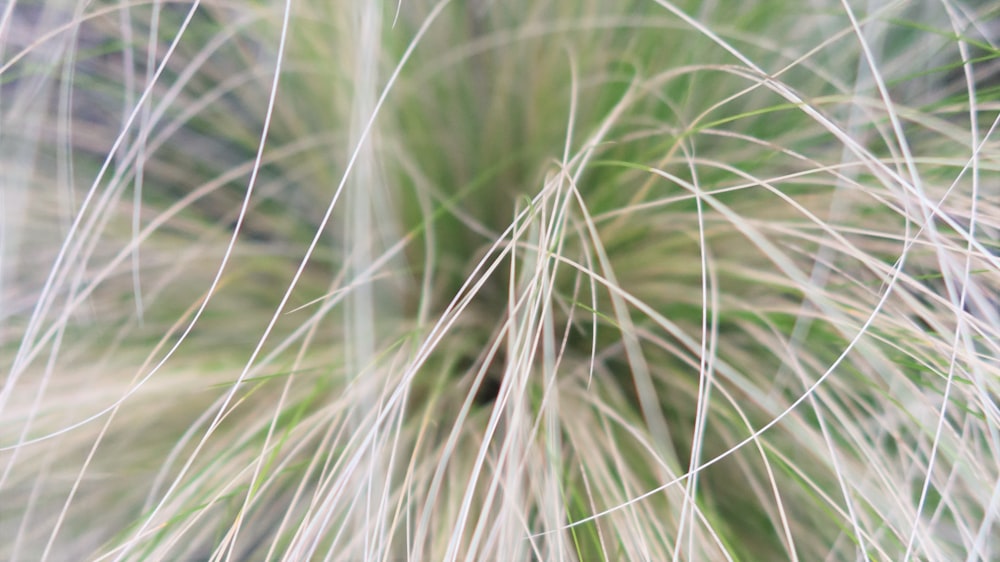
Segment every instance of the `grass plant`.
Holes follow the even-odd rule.
[[[1000,135],[1000,6],[971,0],[438,1],[9,0],[0,10],[0,558],[11,560],[886,560],[983,561],[1000,559]]]

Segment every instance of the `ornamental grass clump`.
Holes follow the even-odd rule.
[[[13,560],[994,560],[1000,557],[1000,298],[1000,7],[971,0],[852,1],[400,2],[255,1],[53,2],[14,0],[0,10],[0,555]]]

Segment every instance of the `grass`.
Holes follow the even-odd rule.
[[[511,2],[129,2],[63,3],[20,0],[0,9],[0,555],[10,560],[994,560],[1000,523],[1000,312],[999,10],[989,2],[912,0],[881,3],[757,1]]]

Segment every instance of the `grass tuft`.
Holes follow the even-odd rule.
[[[51,2],[16,0],[0,8],[0,556],[13,560],[995,560],[1000,532],[1000,83],[999,8],[977,0],[862,2],[715,1],[381,2]]]

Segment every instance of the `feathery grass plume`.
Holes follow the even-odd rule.
[[[167,2],[10,0],[0,11],[0,555],[10,560],[994,560],[1000,557],[1000,312],[1000,137],[1000,7],[970,0],[853,1],[428,1],[380,2],[179,0]]]

